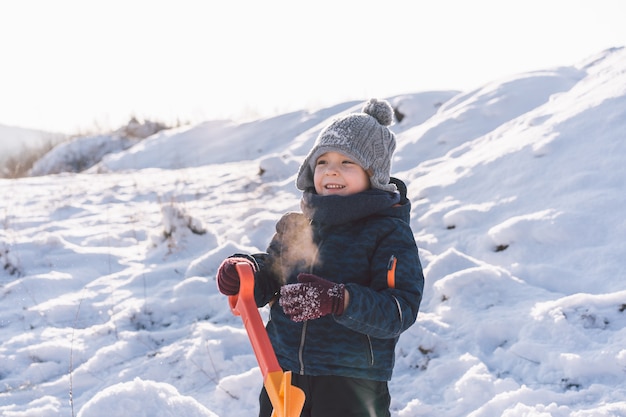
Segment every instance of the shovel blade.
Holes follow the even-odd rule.
[[[299,417],[305,401],[305,394],[300,388],[291,384],[291,380],[292,374],[290,370],[285,372],[278,371],[269,373],[264,382],[264,385],[274,409],[271,417]]]

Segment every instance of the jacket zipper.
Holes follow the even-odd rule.
[[[300,364],[300,374],[304,376],[304,366],[303,353],[306,336],[306,330],[308,322],[309,321],[304,321],[301,333],[300,345],[299,347],[298,356]]]
[[[374,365],[374,358],[373,349],[370,336],[368,335],[366,335],[369,352],[368,351],[369,365],[372,366]]]
[[[298,352],[298,357],[300,364],[300,374],[304,375],[305,370],[303,352],[306,339],[306,334],[308,321],[304,321],[303,326],[301,332],[300,344]],[[321,240],[318,246],[317,244],[316,250],[312,257],[311,263],[309,269],[308,273],[313,273],[313,267],[321,246],[322,246]],[[309,220],[309,225],[313,225],[313,220]]]

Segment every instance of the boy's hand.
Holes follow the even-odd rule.
[[[248,259],[241,257],[231,257],[224,260],[218,269],[216,279],[218,289],[222,294],[230,296],[238,294],[240,286],[240,279],[236,269],[236,264],[242,262],[248,263],[254,271],[255,269],[253,262]]]
[[[345,285],[335,283],[311,274],[300,273],[298,276],[299,283],[286,285],[281,288],[281,294],[279,302],[285,312],[293,321],[297,322],[316,319],[329,314],[341,315],[344,309],[345,289]]]

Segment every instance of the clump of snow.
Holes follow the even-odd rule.
[[[97,164],[105,157],[128,149],[143,140],[167,128],[164,124],[147,120],[139,122],[134,116],[126,126],[121,127],[111,134],[105,134],[92,136],[78,137],[70,141],[58,145],[40,159],[35,162],[29,173],[34,176],[57,174],[67,172],[73,173],[85,171]]]
[[[168,384],[151,381],[144,381],[136,377],[133,381],[119,384],[109,387],[95,395],[80,411],[76,417],[105,417],[131,415],[135,417],[175,417],[183,415],[187,417],[218,417],[214,413],[207,409],[191,397],[180,395],[176,388]]]
[[[120,136],[102,135],[97,136],[81,137],[58,145],[36,162],[30,170],[30,175],[37,176],[55,174],[66,172],[74,173],[84,171],[98,163],[105,155],[125,150],[136,144],[138,140]]]
[[[524,74],[491,83],[470,93],[419,93],[387,98],[404,117],[392,126],[398,141],[392,174],[406,181],[413,206],[411,222],[425,271],[426,285],[418,322],[399,338],[396,365],[390,385],[392,417],[626,416],[626,252],[624,215],[626,174],[626,49],[612,49],[574,66]],[[234,253],[264,251],[282,214],[299,208],[300,193],[294,185],[297,168],[320,131],[334,116],[359,109],[362,103],[351,102],[311,113],[303,111],[243,124],[213,122],[160,132],[132,147],[106,156],[87,173],[64,176],[45,176],[0,181],[0,333],[0,415],[14,417],[132,415],[255,416],[262,378],[241,320],[231,314],[226,298],[217,292],[214,275],[222,259]]]

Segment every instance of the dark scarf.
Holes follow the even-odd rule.
[[[363,218],[391,207],[400,202],[400,194],[374,189],[370,189],[363,192],[347,196],[340,196],[336,195],[326,196],[321,196],[310,189],[304,192],[300,204],[302,211],[308,219],[327,225],[336,225]]]

